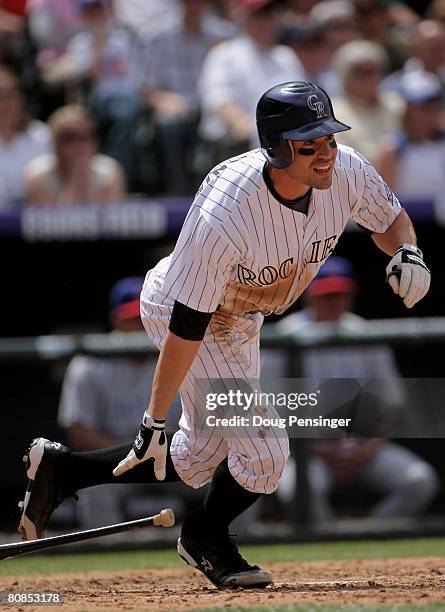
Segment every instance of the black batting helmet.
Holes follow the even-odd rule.
[[[258,103],[256,111],[256,120],[260,143],[263,153],[268,161],[277,168],[285,168],[292,162],[293,152],[288,140],[310,140],[318,137],[352,129],[335,118],[331,101],[329,97],[323,89],[311,83],[299,81],[292,81],[275,86],[264,93]]]

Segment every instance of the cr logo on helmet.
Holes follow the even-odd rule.
[[[307,99],[307,104],[309,108],[317,113],[317,119],[324,117],[327,117],[327,112],[326,114],[325,106],[323,102],[319,100],[317,95],[310,95]]]

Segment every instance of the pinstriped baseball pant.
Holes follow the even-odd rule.
[[[257,493],[272,493],[276,489],[289,453],[289,445],[285,430],[271,426],[255,434],[251,428],[224,428],[224,437],[217,428],[205,426],[197,417],[195,408],[197,390],[205,381],[235,379],[244,381],[249,389],[259,377],[259,334],[263,319],[262,315],[228,316],[217,311],[212,317],[197,355],[179,390],[183,410],[179,425],[180,429],[173,437],[170,449],[172,460],[179,475],[184,482],[195,488],[201,487],[210,481],[217,466],[227,457],[229,470],[237,482],[247,490]],[[169,298],[159,294],[148,273],[141,295],[141,316],[146,331],[151,341],[160,349],[167,332],[173,304]],[[268,415],[278,416],[273,409],[268,407]]]

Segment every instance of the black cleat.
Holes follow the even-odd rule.
[[[186,563],[199,570],[215,585],[220,588],[263,588],[272,583],[273,579],[270,572],[262,570],[258,566],[249,564],[240,554],[233,539],[229,535],[214,536],[210,538],[203,534],[199,536],[190,533],[184,524],[177,546],[178,553]]]
[[[47,524],[52,513],[57,506],[68,497],[77,497],[74,492],[69,492],[60,485],[57,481],[54,465],[55,461],[62,455],[69,452],[69,448],[57,442],[52,442],[44,438],[35,438],[23,458],[26,465],[26,471],[28,478],[28,483],[24,499],[19,504],[21,515],[18,531],[21,532],[23,540],[31,540],[44,537]]]

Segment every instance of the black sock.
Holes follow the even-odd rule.
[[[61,456],[56,466],[58,478],[65,488],[71,491],[107,483],[151,483],[160,482],[154,476],[153,462],[149,460],[137,466],[118,477],[113,476],[112,471],[117,465],[128,453],[132,447],[133,442],[90,451],[73,451]],[[180,480],[174,466],[168,450],[166,466],[166,478],[163,482],[174,482]],[[173,432],[166,432],[169,448]]]
[[[230,523],[238,516],[248,508],[259,498],[261,494],[251,492],[243,488],[233,477],[228,469],[227,458],[218,467],[213,476],[209,490],[207,494],[202,508],[190,516],[187,520],[187,525],[193,530],[197,529],[207,531],[211,534],[219,533],[223,534],[227,534]]]

